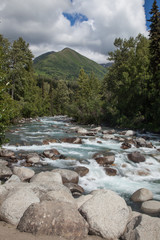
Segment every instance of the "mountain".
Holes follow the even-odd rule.
[[[88,75],[92,72],[94,72],[96,76],[100,79],[104,79],[103,78],[106,73],[106,69],[102,66],[73,50],[68,48],[66,48],[59,52],[50,52],[43,54],[38,57],[34,59],[34,68],[37,75],[45,76],[51,78],[60,79],[73,80],[78,77],[81,68],[83,68]]]

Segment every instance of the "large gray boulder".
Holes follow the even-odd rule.
[[[132,219],[128,224],[123,237],[122,239],[125,240],[151,240],[151,239],[155,240],[159,240],[160,238],[160,219],[155,217],[151,217],[143,214]]]
[[[48,171],[44,172],[41,172],[35,175],[31,178],[30,182],[42,182],[40,183],[47,182],[54,182],[62,184],[62,178],[60,174],[56,172]]]
[[[40,201],[39,199],[34,193],[31,189],[23,188],[21,189],[12,191],[6,198],[3,202],[0,208],[0,219],[6,222],[11,224],[16,225],[18,224],[20,219],[25,211],[32,203],[36,203]]]
[[[87,236],[88,232],[88,225],[84,219],[79,213],[77,209],[71,204],[62,202],[54,201],[43,201],[43,202],[36,204],[32,204],[25,212],[19,223],[18,227],[17,227],[20,231],[29,232],[34,234],[38,234],[58,236],[64,237],[65,239],[74,240],[84,239]]]
[[[51,171],[54,173],[58,173],[60,174],[62,178],[63,184],[66,183],[73,183],[77,184],[79,180],[79,176],[77,172],[71,170],[65,169],[55,169]]]
[[[91,193],[94,196],[91,198],[82,205],[79,210],[82,215],[84,216],[87,221],[89,225],[89,231],[91,234],[100,236],[107,239],[114,239],[118,238],[124,233],[129,217],[129,209],[124,199],[114,192],[109,190],[98,190]]]
[[[61,202],[66,202],[71,204],[77,207],[77,205],[76,201],[73,197],[71,193],[66,191],[67,190],[62,189],[60,190],[50,191],[43,195],[40,200],[43,201],[53,201],[55,200]]]
[[[19,167],[15,166],[13,169],[13,173],[19,177],[21,181],[26,181],[30,179],[34,176],[35,172],[31,169],[24,167]]]
[[[54,182],[34,182],[30,183],[24,182],[11,182],[7,183],[6,181],[6,183],[0,186],[0,205],[6,199],[8,194],[14,191],[20,190],[23,189],[29,189],[33,191],[36,195],[37,197],[41,199],[45,194],[51,191],[63,191],[65,194],[65,192],[70,193],[70,190],[66,187],[60,183]]]
[[[153,199],[153,193],[149,190],[145,188],[140,188],[142,189],[139,189],[135,192],[132,194],[131,199],[133,202],[142,202],[147,201]]]

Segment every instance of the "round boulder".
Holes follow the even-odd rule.
[[[0,208],[0,219],[8,223],[10,223],[14,225],[16,225],[20,222],[19,221],[23,215],[23,214],[28,207],[33,203],[35,203],[39,202],[39,199],[34,193],[31,189],[25,188],[21,188],[23,189],[15,190],[13,192],[9,193],[5,200],[3,202]]]
[[[129,217],[129,209],[124,199],[114,192],[109,190],[98,190],[93,193],[94,194],[92,198],[91,198],[81,206],[79,210],[82,215],[83,216],[84,216],[87,221],[89,225],[89,231],[91,234],[100,236],[107,239],[116,239],[120,237],[123,233],[126,227]]]
[[[155,240],[159,240],[160,238],[160,219],[155,217],[151,217],[144,214],[137,216],[130,221],[127,226],[124,234],[122,239],[125,240],[151,240],[151,239]]]
[[[151,200],[149,201],[143,202],[141,206],[141,208],[142,212],[143,212],[152,216],[152,215],[155,216],[155,215],[158,216],[160,215],[160,201]]]
[[[71,170],[65,169],[55,169],[51,171],[54,173],[58,173],[60,174],[62,178],[63,184],[66,183],[73,183],[77,184],[79,180],[79,176],[77,172]]]
[[[32,204],[25,212],[19,223],[19,224],[17,228],[21,231],[27,232],[35,234],[51,235],[56,236],[60,236],[70,240],[78,240],[83,239],[87,236],[88,232],[88,225],[86,222],[75,207],[68,203],[55,201],[43,201],[43,202],[36,204]]]
[[[16,165],[13,169],[13,173],[19,177],[21,181],[26,181],[30,179],[34,176],[35,172],[31,169],[24,167],[16,167]]]
[[[73,170],[75,170],[75,173],[76,171],[79,175],[80,176],[82,177],[88,174],[89,170],[88,168],[84,167],[77,167]]]
[[[145,161],[145,157],[140,153],[138,152],[135,152],[128,154],[128,159],[133,162],[136,163],[144,162]]]
[[[153,199],[153,193],[149,190],[145,188],[142,188],[138,190],[132,194],[131,199],[133,202],[142,202],[147,201]]]
[[[48,171],[44,171],[46,172],[41,172],[35,175],[31,178],[30,182],[43,182],[41,183],[46,182],[53,182],[60,183],[61,185],[62,181],[62,178],[60,174],[56,172]]]
[[[39,163],[40,161],[40,156],[36,153],[29,153],[27,156],[27,162],[33,164]]]

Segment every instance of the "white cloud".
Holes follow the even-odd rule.
[[[34,55],[38,55],[48,51],[58,51],[65,47],[69,47],[79,51],[83,54],[98,62],[101,62],[107,58],[107,52],[113,50],[113,42],[116,37],[120,37],[127,38],[131,36],[137,37],[138,33],[146,34],[145,19],[145,15],[143,5],[145,0],[100,0],[73,0],[72,2],[69,0],[26,0],[1,0],[0,15],[1,19],[0,28],[0,33],[12,40],[17,39],[20,35],[29,43]],[[88,17],[88,21],[78,22],[72,27],[70,23],[63,15],[63,12],[71,13],[80,13]]]

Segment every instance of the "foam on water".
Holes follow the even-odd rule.
[[[64,168],[73,169],[78,166],[83,166],[89,168],[89,173],[85,176],[80,178],[80,185],[84,188],[87,193],[98,188],[107,188],[122,194],[120,195],[127,194],[129,196],[135,191],[140,188],[149,188],[154,194],[154,198],[160,199],[160,162],[154,158],[154,155],[160,155],[156,148],[137,148],[132,145],[131,149],[124,150],[120,148],[122,143],[115,140],[108,140],[101,138],[102,134],[98,134],[94,137],[87,137],[81,136],[82,140],[82,144],[74,144],[62,142],[63,143],[50,143],[47,145],[42,144],[43,140],[53,138],[58,139],[76,136],[76,134],[71,128],[75,126],[70,123],[67,123],[67,118],[60,116],[61,117],[44,118],[40,118],[38,122],[34,121],[32,123],[24,124],[17,129],[13,127],[13,130],[16,129],[14,133],[8,133],[7,137],[11,139],[11,145],[7,144],[2,147],[17,152],[23,151],[28,152],[36,152],[41,153],[45,150],[54,148],[67,158],[63,159],[52,160],[48,158],[41,159],[48,164],[51,169],[56,168]],[[118,174],[115,176],[108,176],[103,167],[98,164],[92,157],[94,153],[101,152],[107,152],[109,151],[115,154],[115,159],[114,166],[110,166],[111,168],[115,168]],[[145,162],[137,163],[132,162],[128,159],[127,154],[136,151],[141,153],[145,156],[146,160]],[[144,136],[152,138],[151,141],[155,146],[160,148],[160,136],[148,133]],[[23,146],[25,141],[28,146]],[[38,145],[33,143],[37,140]],[[116,132],[114,136],[119,136]],[[137,136],[141,137],[140,132]],[[16,143],[20,144],[17,146],[14,144]]]

